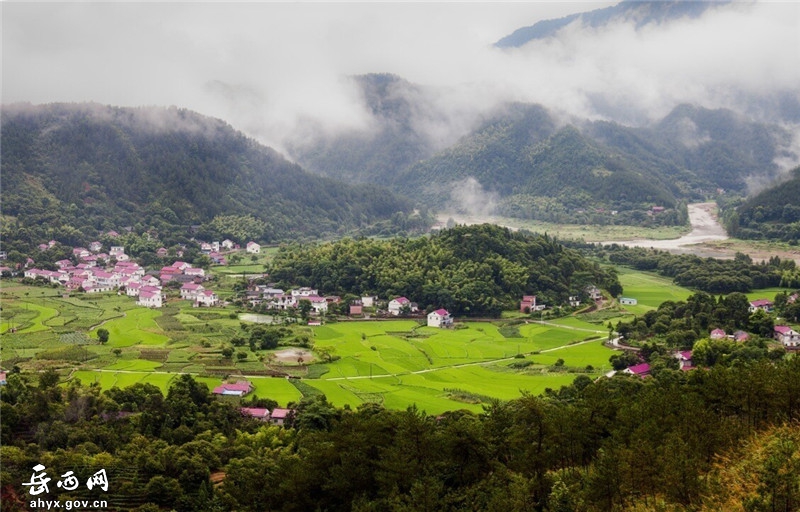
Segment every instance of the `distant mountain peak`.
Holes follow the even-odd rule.
[[[496,42],[495,46],[501,48],[510,48],[521,47],[533,40],[547,39],[554,36],[558,31],[575,22],[579,22],[588,27],[595,28],[600,27],[615,21],[634,21],[638,28],[654,23],[662,23],[683,18],[696,18],[703,14],[709,8],[729,3],[729,0],[711,1],[683,0],[626,0],[613,6],[582,13],[572,14],[561,18],[544,20],[538,22],[533,25],[521,28]]]

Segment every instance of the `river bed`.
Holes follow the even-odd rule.
[[[651,248],[683,253],[699,253],[698,248],[688,247],[707,242],[725,240],[729,238],[725,230],[719,222],[716,216],[716,203],[708,203],[688,204],[688,214],[692,229],[690,233],[675,239],[661,240],[639,239],[623,241],[612,241],[602,242],[603,245],[617,244],[632,247],[640,247]]]

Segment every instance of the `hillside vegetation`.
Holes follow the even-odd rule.
[[[351,186],[309,174],[271,149],[258,144],[221,121],[176,108],[116,108],[90,104],[56,104],[43,106],[19,105],[4,107],[2,129],[4,238],[20,250],[53,238],[66,243],[77,243],[104,231],[132,225],[139,232],[150,229],[161,233],[175,231],[186,233],[189,226],[213,222],[217,216],[253,216],[256,221],[250,236],[261,241],[283,240],[293,234],[313,236],[344,232],[390,219],[398,212],[407,217],[411,203],[373,185]]]
[[[421,308],[445,308],[455,315],[476,316],[498,316],[504,308],[515,308],[523,294],[538,294],[540,302],[564,304],[570,295],[582,295],[586,286],[595,285],[610,290],[615,296],[622,291],[614,271],[590,262],[574,250],[566,248],[548,236],[534,236],[491,225],[457,226],[427,238],[384,241],[365,239],[341,241],[329,244],[283,247],[275,257],[271,277],[279,281],[313,287],[340,294],[395,296],[405,296],[419,304]]]
[[[787,175],[786,180],[749,198],[745,201],[726,201],[721,202],[722,209],[728,231],[736,237],[748,239],[776,239],[795,244],[800,240],[800,166]]]

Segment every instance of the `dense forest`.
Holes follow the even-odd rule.
[[[614,270],[601,267],[546,236],[536,236],[486,224],[473,226],[458,226],[428,237],[395,240],[347,239],[332,243],[309,245],[290,245],[281,248],[272,263],[271,278],[281,283],[315,287],[327,293],[363,295],[379,295],[383,297],[406,296],[423,308],[444,308],[458,316],[499,316],[503,309],[516,308],[523,294],[538,295],[539,301],[555,305],[565,304],[570,295],[585,295],[584,288],[592,284],[608,290],[615,295],[622,292]]]
[[[545,394],[490,404],[481,415],[459,410],[433,417],[420,410],[389,411],[376,404],[365,404],[356,410],[335,408],[322,397],[305,398],[296,404],[286,427],[273,426],[240,415],[235,401],[211,397],[207,387],[184,374],[165,395],[149,383],[105,392],[73,382],[61,387],[54,371],[41,374],[37,383],[13,372],[0,392],[2,412],[2,511],[27,510],[32,468],[41,463],[52,479],[46,499],[107,499],[111,509],[148,511],[241,510],[506,511],[718,510],[795,511],[800,503],[798,456],[800,448],[800,358],[771,362],[762,360],[684,372],[664,369],[647,379],[622,375],[593,381],[580,375],[572,385]],[[102,468],[108,476],[108,492],[90,491],[84,486],[68,492],[55,486],[58,476],[72,470],[82,482]],[[246,405],[274,407],[274,402],[264,400]]]
[[[635,269],[655,272],[663,276],[673,278],[675,283],[681,286],[712,293],[748,292],[754,289],[773,287],[800,287],[800,271],[793,260],[782,260],[776,256],[762,263],[754,263],[747,254],[737,253],[732,260],[705,258],[694,255],[680,255],[658,250],[613,245],[594,250],[608,259],[611,263],[628,266]]]
[[[90,104],[56,104],[43,106],[15,105],[3,107],[2,143],[3,151],[3,228],[4,249],[26,252],[51,239],[70,245],[94,240],[100,233],[130,227],[137,233],[149,232],[167,238],[177,235],[189,236],[189,226],[202,226],[205,232],[223,237],[238,234],[236,242],[243,243],[251,239],[263,242],[277,241],[291,237],[349,233],[359,228],[386,234],[427,227],[430,221],[426,214],[413,214],[411,202],[373,185],[351,186],[307,173],[272,150],[254,142],[221,121],[176,108],[116,108]]]
[[[780,240],[795,245],[800,241],[800,167],[793,170],[781,181],[774,186],[744,200],[737,198],[722,198],[718,201],[725,226],[729,234],[738,238],[751,239]]]

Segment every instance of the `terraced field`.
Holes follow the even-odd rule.
[[[152,384],[166,391],[177,374],[188,373],[213,388],[227,379],[247,379],[255,385],[255,396],[272,398],[285,406],[307,394],[323,393],[337,406],[376,402],[390,408],[405,408],[413,404],[431,414],[462,408],[479,411],[489,400],[517,398],[522,392],[538,393],[570,383],[580,373],[595,378],[609,369],[610,350],[601,344],[608,336],[608,323],[644,313],[666,300],[684,300],[693,292],[649,273],[619,269],[626,296],[638,299],[638,305],[543,321],[515,314],[496,322],[458,322],[457,328],[444,330],[426,327],[416,320],[368,321],[341,321],[313,327],[296,325],[279,349],[251,351],[248,344],[233,346],[233,340],[249,338],[248,324],[234,308],[197,309],[173,296],[161,311],[137,307],[133,298],[111,294],[63,296],[58,289],[23,286],[15,281],[3,281],[0,357],[4,370],[16,366],[33,375],[45,368],[56,367],[65,379],[79,379],[85,383],[97,382],[104,389],[143,382]],[[282,361],[274,355],[295,340],[306,340],[316,349],[315,362]],[[778,288],[749,293],[750,298],[773,298]],[[100,345],[95,332],[101,326],[109,331],[109,343]],[[326,350],[333,360],[323,363]]]

